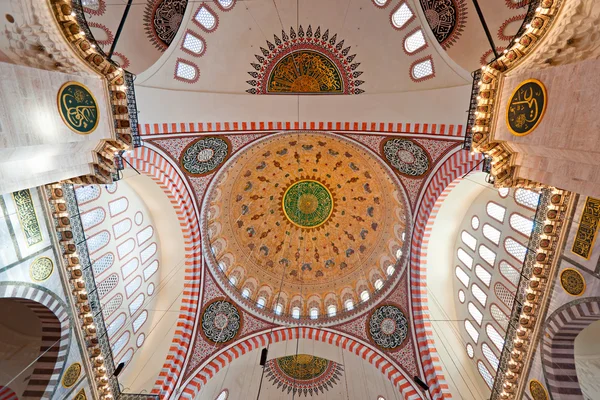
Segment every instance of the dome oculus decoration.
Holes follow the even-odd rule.
[[[402,345],[408,335],[408,321],[403,312],[398,307],[391,305],[383,305],[374,310],[369,320],[368,331],[371,338],[377,345],[385,349],[393,350]]]
[[[467,8],[465,0],[420,0],[421,5],[429,26],[440,45],[446,50],[452,46],[460,37],[465,27],[467,14]]]
[[[240,330],[242,323],[241,315],[235,306],[230,302],[223,300],[218,300],[209,304],[205,309],[201,318],[201,324],[203,333],[206,338],[211,341],[219,344],[226,343],[235,338]]]
[[[213,171],[226,160],[230,152],[231,146],[229,142],[226,138],[209,137],[197,140],[191,143],[184,149],[181,161],[182,167],[189,173],[193,175],[200,176],[205,175]]]
[[[343,365],[323,358],[305,354],[295,355],[282,357],[270,360],[266,363],[265,370],[266,376],[270,381],[284,392],[297,394],[305,396],[322,393],[337,384],[343,373]]]
[[[146,34],[151,43],[159,50],[164,53],[175,37],[183,19],[188,2],[188,0],[155,0],[153,1],[148,1],[144,14],[144,23]]]
[[[413,141],[405,139],[396,139],[390,139],[383,143],[383,153],[387,161],[402,174],[411,177],[417,177],[425,175],[428,171],[430,167],[430,161],[426,151],[420,145]]]
[[[329,38],[329,29],[322,34],[319,26],[314,33],[310,24],[305,33],[301,25],[296,33],[291,27],[289,36],[282,30],[282,40],[274,34],[274,44],[267,40],[267,49],[260,47],[262,55],[254,55],[259,63],[250,63],[255,71],[249,72],[253,79],[246,82],[252,86],[247,92],[253,94],[305,94],[310,93],[333,94],[359,94],[365,91],[359,88],[364,82],[356,79],[361,75],[362,71],[355,71],[361,63],[352,63],[357,54],[349,55],[351,46],[344,47],[344,40],[337,42],[337,33]]]
[[[337,135],[313,132],[271,134],[236,154],[234,160],[221,169],[213,180],[204,201],[201,229],[205,248],[209,266],[225,287],[230,287],[228,276],[236,270],[236,288],[232,288],[231,296],[241,295],[238,290],[247,279],[256,283],[255,289],[263,287],[281,288],[285,301],[282,318],[291,313],[291,298],[297,295],[307,300],[312,294],[324,299],[329,292],[341,293],[344,288],[352,289],[357,299],[357,282],[373,271],[382,276],[391,260],[398,271],[404,259],[397,260],[397,249],[404,249],[403,235],[408,238],[410,225],[405,194],[388,166],[366,149],[350,140]],[[274,296],[266,295],[266,306],[254,308],[261,314],[274,308]],[[251,299],[255,301],[258,291],[254,289]],[[338,310],[344,308],[339,300]]]

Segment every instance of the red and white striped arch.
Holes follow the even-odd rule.
[[[185,274],[183,295],[177,325],[167,359],[152,392],[154,394],[160,394],[163,399],[169,398],[182,372],[188,349],[192,340],[201,291],[201,277],[202,273],[199,222],[192,198],[177,168],[173,167],[162,155],[148,147],[141,147],[136,149],[134,153],[128,156],[128,161],[137,169],[155,180],[169,198],[177,214],[185,242]]]
[[[435,399],[448,398],[452,397],[445,382],[440,361],[434,343],[427,302],[426,274],[427,270],[426,265],[421,261],[426,258],[430,233],[434,222],[441,205],[449,193],[462,178],[466,174],[474,168],[480,160],[481,155],[472,155],[467,151],[457,148],[438,169],[429,183],[422,198],[415,220],[412,240],[410,265],[411,297],[413,321],[420,358],[427,383],[430,388],[431,396]]]
[[[221,350],[217,355],[197,369],[195,374],[184,384],[179,399],[194,400],[202,388],[202,387],[222,369],[239,357],[249,352],[266,347],[268,343],[272,343],[300,339],[314,340],[336,346],[357,355],[374,366],[396,387],[406,400],[421,399],[425,397],[412,381],[412,377],[405,376],[402,371],[391,359],[369,344],[347,336],[340,332],[330,329],[323,328],[299,327],[290,328],[286,327],[279,327],[272,331],[268,330],[254,334],[239,341]]]

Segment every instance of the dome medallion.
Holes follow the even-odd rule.
[[[336,319],[344,318],[344,302],[351,298],[354,305],[354,316],[373,306],[377,299],[391,290],[392,282],[375,292],[374,285],[375,280],[396,280],[396,274],[390,278],[387,273],[391,264],[400,272],[404,266],[408,248],[402,237],[410,237],[410,220],[405,193],[386,164],[363,146],[338,135],[312,132],[274,134],[261,139],[234,155],[216,175],[204,199],[201,225],[203,244],[208,264],[222,286],[238,304],[257,315],[272,314],[276,304],[281,304],[275,317],[281,321],[298,321],[291,317],[292,308],[301,309],[299,318],[307,320],[310,309],[318,308],[320,316],[326,315],[327,307],[336,305]],[[360,293],[366,289],[371,292],[369,305],[360,306]],[[266,304],[256,305],[259,298]]]

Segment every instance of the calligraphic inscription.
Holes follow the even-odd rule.
[[[57,100],[60,115],[67,126],[76,133],[83,134],[89,134],[95,130],[99,121],[99,110],[96,100],[88,88],[77,82],[68,82],[63,85],[59,91]]]
[[[586,259],[590,258],[598,232],[598,228],[600,221],[600,199],[596,199],[591,197],[587,197],[582,213],[578,229],[577,230],[572,248],[573,253]]]
[[[74,400],[87,400],[87,397],[85,393],[85,389],[82,388],[73,399]]]
[[[333,61],[319,52],[304,50],[294,52],[283,57],[275,66],[269,78],[268,85],[268,92],[309,93],[343,93],[343,81],[339,71]]]
[[[333,201],[332,196],[328,189],[321,183],[313,180],[303,180],[291,185],[285,192],[283,196],[282,205],[283,210],[287,218],[295,225],[306,228],[313,228],[321,225],[326,222],[331,215],[333,210]]]
[[[17,215],[28,246],[31,246],[40,243],[43,239],[30,191],[27,189],[11,193],[16,207],[16,213]]]
[[[523,136],[532,132],[540,123],[545,111],[547,102],[547,95],[544,85],[539,81],[535,79],[529,79],[520,84],[510,97],[506,113],[506,122],[509,129],[514,135]]]

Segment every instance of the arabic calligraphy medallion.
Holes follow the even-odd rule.
[[[99,110],[96,100],[90,90],[85,86],[77,82],[66,82],[59,91],[57,99],[59,112],[64,122],[70,129],[79,134],[91,134],[96,128],[99,121]]]
[[[538,126],[541,121],[545,111],[547,103],[547,95],[545,87],[539,80],[533,79],[529,79],[521,83],[512,94],[508,103],[506,113],[506,122],[509,129],[515,136],[524,136],[532,132]]]

